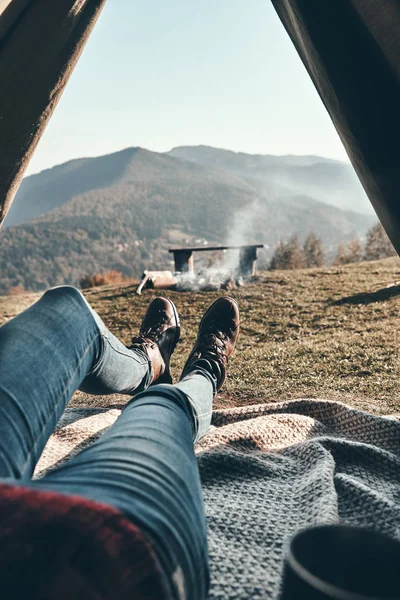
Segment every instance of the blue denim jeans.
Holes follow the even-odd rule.
[[[155,385],[149,388],[153,375],[147,355],[139,349],[129,350],[109,332],[99,317],[89,306],[80,292],[72,287],[64,286],[50,290],[34,305],[0,328],[0,478],[3,482],[67,494],[79,495],[114,506],[142,529],[151,542],[165,577],[171,598],[204,599],[207,595],[209,579],[206,528],[200,481],[193,443],[207,432],[211,420],[212,403],[216,385],[205,364],[199,361],[194,371],[177,385]],[[79,388],[97,394],[120,393],[135,395],[127,404],[115,424],[94,444],[41,479],[31,480],[32,474],[46,443],[74,392]]]

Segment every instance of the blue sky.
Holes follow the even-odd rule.
[[[203,144],[251,153],[274,154],[314,154],[346,160],[346,154],[329,118],[310,80],[272,6],[268,0],[144,0],[109,0],[102,15],[31,163],[29,172],[33,173],[76,157],[101,155],[130,146],[141,146],[157,151],[166,151],[175,146]]]

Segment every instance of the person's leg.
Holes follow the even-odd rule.
[[[50,290],[35,304],[0,328],[0,477],[30,477],[44,447],[67,403],[101,353],[101,338],[99,329],[79,292],[73,288],[68,287]]]
[[[92,311],[81,293],[73,287],[65,286],[51,289],[34,305],[0,328],[0,477],[25,478],[30,477],[46,443],[72,395],[81,386],[93,392],[104,393],[132,393],[146,387],[153,379],[152,362],[142,345],[129,350],[108,331],[98,316]],[[157,348],[151,351],[156,354]]]
[[[207,593],[209,577],[208,571],[206,529],[199,475],[192,442],[206,433],[210,423],[213,396],[224,380],[227,360],[233,350],[238,331],[238,311],[236,303],[224,298],[216,302],[203,318],[195,347],[184,369],[184,377],[177,386],[158,385],[138,395],[128,404],[115,424],[94,444],[42,479],[30,483],[35,488],[82,496],[114,506],[144,530],[152,543],[171,591],[171,598],[204,599]]]
[[[98,441],[65,464],[57,468],[42,479],[33,481],[29,485],[35,489],[82,496],[117,508],[144,532],[152,545],[160,565],[171,598],[186,599],[205,599],[209,579],[208,568],[206,527],[199,474],[193,446],[196,429],[191,407],[185,394],[175,386],[162,384],[150,388],[137,396],[128,404],[117,421]],[[201,375],[196,375],[200,402],[212,405],[213,387],[209,379]]]
[[[146,389],[151,382],[156,381],[166,383],[172,383],[169,367],[170,358],[173,353],[180,335],[179,317],[172,301],[161,297],[155,298],[150,304],[142,322],[138,336],[133,336],[131,348],[127,348],[108,330],[97,313],[90,306],[82,296],[96,323],[101,334],[102,346],[102,355],[78,388],[90,394],[103,394],[113,393],[132,394]]]

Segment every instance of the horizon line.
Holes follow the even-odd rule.
[[[214,150],[219,150],[238,155],[242,154],[255,157],[280,157],[278,158],[291,157],[318,158],[329,161],[347,164],[351,164],[350,160],[345,160],[328,157],[316,154],[302,154],[288,153],[282,154],[264,153],[253,153],[241,151],[237,151],[226,148],[204,144],[184,144],[182,145],[174,146],[169,150],[160,152],[141,146],[129,146],[103,154],[88,156],[78,156],[45,168],[35,172],[24,175],[23,179],[39,175],[48,171],[68,164],[80,160],[88,160],[105,157],[124,152],[128,150],[144,150],[156,154],[168,154],[180,148],[210,148]]]

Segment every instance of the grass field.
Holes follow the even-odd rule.
[[[231,293],[239,303],[241,311],[241,333],[236,352],[230,364],[228,381],[216,402],[217,407],[279,401],[299,397],[324,398],[343,401],[357,407],[381,414],[400,412],[399,361],[400,319],[400,259],[395,258],[342,267],[261,273],[256,281]],[[114,286],[87,291],[86,295],[90,303],[100,314],[109,328],[128,345],[132,332],[136,332],[147,306],[155,294],[148,290],[140,297],[135,294],[135,287]],[[176,304],[181,316],[182,336],[172,361],[173,375],[177,378],[194,341],[199,321],[203,312],[212,301],[222,294],[209,292],[195,293],[166,292]],[[0,325],[31,304],[38,296],[34,294],[0,297]],[[123,397],[91,398],[78,393],[73,402],[82,405],[120,405]]]

